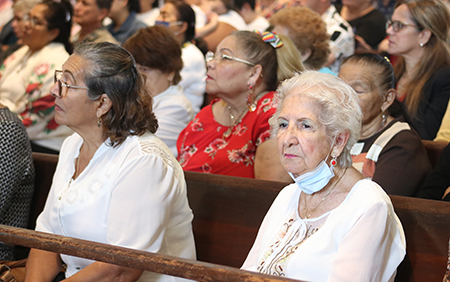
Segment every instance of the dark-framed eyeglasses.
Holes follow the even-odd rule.
[[[406,23],[399,21],[393,20],[395,21],[389,20],[386,23],[386,31],[391,25],[394,32],[398,32],[405,28],[409,26],[418,28],[419,27],[413,24]]]
[[[224,60],[231,60],[239,62],[246,64],[250,66],[254,66],[256,65],[246,60],[241,59],[231,56],[223,54],[222,55],[219,51],[216,55],[214,52],[210,51],[208,52],[207,52],[205,56],[206,62],[211,62],[209,61],[215,60],[219,63],[220,63]]]
[[[63,82],[61,80],[63,76],[63,71],[61,70],[55,70],[54,76],[54,80],[55,84],[57,81],[58,85],[58,97],[62,97],[62,87],[66,87],[67,89],[71,88],[76,89],[81,89],[88,90],[88,88],[87,87],[75,86],[70,85]]]

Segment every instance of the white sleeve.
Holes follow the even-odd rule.
[[[338,252],[333,263],[328,281],[392,281],[395,276],[397,267],[403,259],[405,254],[405,242],[403,232],[401,225],[393,211],[392,207],[385,202],[377,202],[364,213],[355,223],[352,228],[342,240],[339,245]]]
[[[124,163],[116,179],[112,194],[106,223],[107,229],[106,240],[108,244],[121,246],[153,252],[158,252],[161,246],[169,219],[171,218],[171,210],[173,199],[176,198],[182,189],[178,189],[179,186],[185,185],[185,183],[179,183],[172,168],[159,157],[148,154],[134,158],[130,161]]]

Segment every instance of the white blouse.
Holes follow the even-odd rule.
[[[194,117],[194,112],[191,103],[183,93],[183,89],[179,84],[171,86],[163,92],[153,97],[153,111],[158,121],[159,128],[155,134],[167,145],[176,158],[177,154],[176,142],[180,133]]]
[[[404,258],[406,251],[405,237],[402,226],[393,209],[390,199],[380,186],[369,180],[359,180],[351,190],[343,202],[335,209],[317,218],[305,219],[300,218],[297,211],[301,190],[295,183],[284,188],[277,197],[266,215],[258,233],[256,240],[242,268],[248,270],[283,276],[290,278],[309,281],[394,281],[397,267]]]
[[[182,79],[179,83],[183,88],[184,93],[191,103],[194,110],[194,114],[198,113],[203,103],[205,91],[206,81],[206,72],[207,72],[205,59],[201,51],[194,44],[188,43],[184,43],[182,50],[182,55],[183,67],[180,73]]]
[[[82,239],[135,249],[192,259],[196,257],[191,223],[193,215],[187,201],[186,186],[182,169],[166,145],[153,134],[147,133],[140,137],[134,136],[130,137],[119,147],[113,148],[108,145],[109,139],[101,145],[85,169],[76,180],[71,180],[75,169],[75,161],[84,140],[76,133],[66,139],[63,145],[49,195],[44,210],[38,218],[36,230]],[[70,277],[94,261],[60,254],[67,266],[66,277]],[[145,272],[138,281],[182,281],[174,277]]]

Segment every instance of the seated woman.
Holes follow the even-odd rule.
[[[450,144],[445,147],[440,156],[438,163],[431,174],[428,177],[420,189],[417,197],[438,200],[444,200],[450,202]]]
[[[23,124],[19,118],[7,108],[0,103],[0,199],[0,224],[5,225],[26,228],[28,221],[31,201],[34,189],[34,169],[31,151],[30,143]],[[0,260],[14,260],[14,246],[4,244],[0,242]]]
[[[196,18],[193,10],[184,0],[168,0],[162,8],[156,24],[167,25],[175,34],[178,41],[182,47],[182,53],[183,67],[181,71],[181,80],[179,84],[183,87],[184,93],[191,102],[195,113],[199,112],[204,100],[206,72],[205,58],[202,52],[194,43]]]
[[[92,44],[80,44],[64,64],[61,71],[55,71],[56,84],[50,90],[56,101],[56,121],[73,129],[75,133],[66,139],[61,150],[51,189],[44,209],[38,218],[35,230],[157,253],[195,259],[195,249],[191,223],[193,216],[188,204],[183,171],[167,146],[155,135],[158,125],[152,110],[152,100],[145,87],[143,78],[138,71],[133,57],[123,47],[107,42]],[[66,276],[73,281],[178,281],[176,278],[100,262],[40,250],[31,249],[26,268],[26,281],[53,281],[63,262],[67,265]]]
[[[366,53],[351,56],[345,60],[338,75],[355,90],[359,98],[359,104],[363,114],[361,134],[361,138],[353,147],[351,151],[354,167],[381,186],[389,194],[408,196],[415,196],[418,190],[431,170],[431,167],[427,153],[419,136],[409,125],[403,116],[398,114],[398,108],[402,109],[402,105],[396,100],[395,79],[392,65],[384,58],[375,54]]]
[[[66,127],[55,123],[54,99],[50,94],[50,88],[53,83],[53,74],[56,67],[61,66],[68,57],[71,50],[69,39],[72,23],[72,7],[69,1],[65,0],[58,1],[44,0],[30,11],[22,39],[24,46],[9,56],[0,69],[0,102],[19,115],[23,121],[32,144],[33,151],[55,153],[59,151],[63,141],[72,131]]]
[[[183,65],[180,46],[171,30],[165,27],[157,25],[140,30],[133,36],[124,43],[123,47],[129,51],[135,59],[139,70],[146,76],[146,87],[153,99],[153,112],[158,120],[159,127],[155,135],[159,137],[170,149],[175,156],[177,156],[176,142],[180,133],[194,117],[194,113],[191,103],[186,97],[183,92],[183,88],[179,85],[180,79],[180,71]]]
[[[249,31],[240,31],[231,34],[220,43],[215,54],[210,51],[207,55],[207,65],[208,69],[206,85],[207,94],[213,94],[220,98],[215,100],[208,106],[202,109],[188,126],[181,132],[177,142],[178,158],[184,170],[243,177],[291,181],[281,165],[275,153],[276,144],[274,140],[269,140],[270,136],[268,120],[276,110],[272,100],[275,90],[280,81],[290,77],[297,71],[303,71],[303,66],[299,58],[299,53],[288,38],[271,33],[267,33],[262,36]]]
[[[405,104],[413,126],[417,131],[421,138],[425,140],[432,140],[436,137],[449,102],[450,94],[450,52],[446,42],[448,32],[450,24],[450,15],[446,7],[441,1],[425,0],[402,0],[397,2],[392,19],[388,24],[389,45],[388,50],[391,55],[399,56],[394,67],[395,74],[397,81],[397,98]]]
[[[247,270],[306,281],[394,281],[397,267],[405,256],[405,239],[402,225],[395,213],[389,197],[378,184],[364,178],[352,165],[350,150],[360,135],[361,112],[358,103],[358,98],[353,89],[332,75],[307,71],[284,82],[277,90],[278,108],[270,123],[278,143],[278,152],[284,167],[296,182],[284,188],[277,197],[266,215],[260,228],[255,242],[242,268]]]
[[[306,69],[313,70],[317,70],[324,73],[333,73],[330,68],[324,66],[327,61],[330,54],[329,39],[325,22],[321,19],[320,15],[308,8],[304,7],[289,7],[281,10],[274,14],[270,19],[270,23],[273,28],[272,31],[289,37],[293,42],[301,54],[302,61]]]

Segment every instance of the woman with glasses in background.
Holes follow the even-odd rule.
[[[243,177],[287,181],[291,181],[290,177],[283,168],[277,155],[276,142],[270,138],[270,127],[268,121],[275,111],[276,107],[273,100],[274,92],[281,81],[292,76],[297,72],[304,70],[299,52],[287,37],[271,33],[259,34],[248,31],[237,31],[228,36],[218,45],[216,53],[208,52],[207,57],[207,67],[206,92],[219,98],[200,111],[191,123],[181,132],[177,142],[178,158],[184,170]]]
[[[397,80],[397,98],[404,103],[411,119],[411,123],[422,139],[431,140],[435,138],[446,110],[450,95],[450,52],[446,41],[450,24],[450,15],[445,5],[439,0],[402,0],[397,3],[391,21],[387,23],[389,39],[388,52],[399,57],[394,67],[395,76]]]
[[[159,126],[152,109],[152,99],[145,87],[144,80],[137,69],[136,63],[129,52],[115,44],[104,42],[93,44],[81,44],[76,47],[74,53],[62,66],[62,70],[55,73],[56,82],[50,91],[55,98],[56,110],[55,121],[67,126],[76,132],[64,141],[48,198],[45,206],[37,221],[36,230],[113,245],[191,259],[195,259],[195,249],[191,223],[193,215],[187,201],[186,186],[182,169],[167,146],[154,134]],[[61,254],[31,249],[26,268],[26,281],[53,281],[59,272],[63,261],[67,266],[65,276],[73,281],[180,281],[177,278]]]
[[[54,99],[50,94],[50,88],[53,84],[54,69],[60,67],[69,56],[71,49],[69,38],[72,25],[72,7],[69,1],[65,0],[57,1],[45,0],[32,8],[28,15],[22,40],[24,46],[6,58],[0,69],[0,102],[21,117],[31,141],[33,151],[55,153],[59,151],[63,141],[71,132],[67,127],[59,126],[54,122]]]

